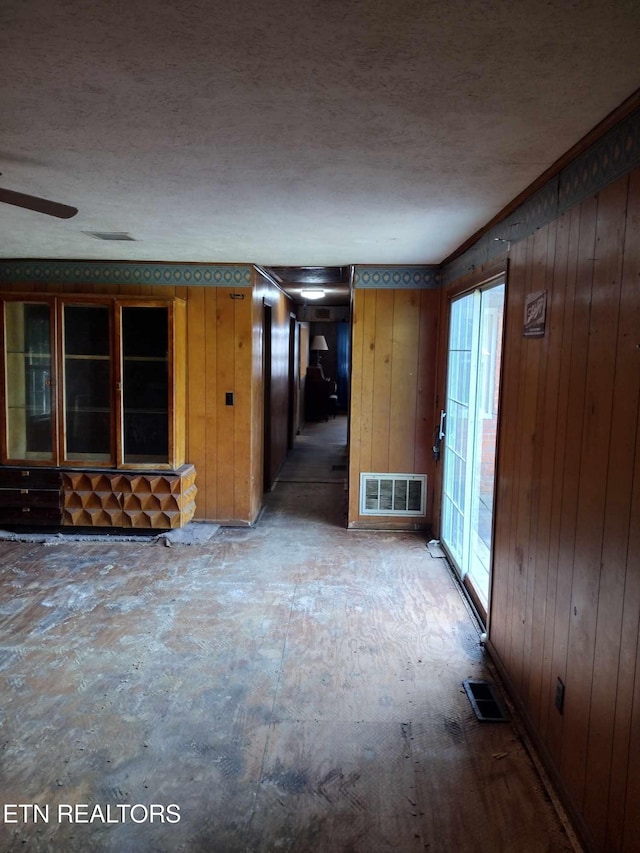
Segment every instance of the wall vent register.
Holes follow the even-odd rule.
[[[426,490],[427,476],[422,474],[360,473],[360,514],[364,516],[385,516],[424,517],[426,508]]]

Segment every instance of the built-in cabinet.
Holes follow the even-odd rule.
[[[185,524],[195,511],[195,471],[185,463],[185,301],[99,296],[5,294],[2,298],[2,417],[0,485],[0,521],[115,526],[173,527]],[[124,511],[124,495],[137,512]],[[56,491],[59,496],[58,518],[53,504]],[[86,486],[95,481],[99,487]]]

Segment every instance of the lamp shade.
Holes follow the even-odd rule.
[[[310,350],[323,351],[328,351],[328,346],[325,337],[322,335],[317,335],[313,337],[310,346]]]

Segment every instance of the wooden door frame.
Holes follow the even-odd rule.
[[[272,307],[264,301],[263,308],[263,351],[262,355],[263,391],[263,408],[264,412],[263,429],[263,492],[270,492],[272,485],[271,467],[272,451],[271,443],[272,439],[271,409],[272,339]]]

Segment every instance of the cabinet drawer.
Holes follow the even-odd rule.
[[[0,467],[0,487],[8,488],[49,489],[55,489],[60,487],[61,483],[61,475],[59,471],[45,468],[7,467]]]
[[[0,508],[0,524],[14,525],[18,524],[33,525],[46,525],[57,526],[61,524],[62,518],[62,512],[60,508],[52,507],[26,507],[4,507]]]
[[[61,494],[60,490],[46,489],[6,489],[0,488],[0,508],[4,507],[8,508],[12,507],[16,508],[27,507],[50,507],[59,508],[61,505]]]

